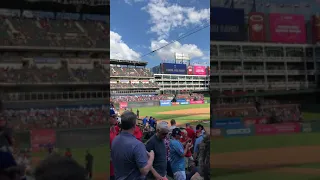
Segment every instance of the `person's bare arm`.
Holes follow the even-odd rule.
[[[153,175],[156,179],[157,180],[162,178],[163,177],[159,174],[157,172],[153,167],[151,167],[151,171]]]
[[[141,174],[144,176],[146,176],[148,174],[152,167],[154,159],[154,153],[155,152],[151,151],[146,153],[148,153],[149,160],[148,158],[147,165],[142,168],[139,169]]]
[[[184,147],[184,152],[182,156],[183,157],[186,155],[189,149],[191,144],[189,143],[188,142],[185,148]]]

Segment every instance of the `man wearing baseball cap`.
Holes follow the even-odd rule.
[[[178,128],[174,128],[171,134],[172,138],[170,141],[170,158],[171,166],[174,177],[175,180],[186,180],[185,164],[185,160],[184,158],[186,154],[190,148],[191,147],[191,143],[187,143],[185,149],[180,141],[181,135],[181,130]]]

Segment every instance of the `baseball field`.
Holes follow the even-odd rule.
[[[146,116],[151,116],[155,117],[159,121],[170,121],[171,119],[175,119],[178,126],[184,127],[185,123],[190,123],[194,125],[199,124],[203,124],[209,133],[210,121],[209,123],[210,115],[210,104],[201,104],[199,105],[187,105],[163,107],[159,106],[155,107],[147,107],[139,108],[140,118]],[[107,143],[98,147],[89,147],[91,153],[94,157],[94,164],[93,171],[94,180],[103,180],[107,179],[109,172],[109,153],[110,151],[109,142],[105,142]],[[84,165],[85,161],[85,153],[87,148],[82,149],[78,148],[71,148],[73,156],[79,163]],[[32,153],[32,159],[34,165],[35,165],[48,154],[46,151],[41,153]],[[58,149],[58,153],[64,154],[65,149]],[[133,109],[134,113],[138,109]],[[105,133],[108,135],[108,132]]]
[[[318,154],[320,151],[320,133],[298,133],[298,134],[263,136],[235,137],[221,138],[211,138],[211,178],[217,180],[240,180],[238,179],[253,180],[257,179],[262,180],[290,180],[313,180],[320,179],[320,157]],[[303,114],[305,121],[317,119],[320,119],[320,114],[316,113],[305,113]]]

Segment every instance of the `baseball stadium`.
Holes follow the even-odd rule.
[[[284,180],[320,179],[320,160],[318,156],[320,145],[318,140],[320,136],[319,91],[319,68],[318,58],[320,57],[318,44],[319,40],[319,16],[315,15],[319,12],[319,4],[315,2],[298,3],[286,1],[255,1],[251,2],[245,1],[211,1],[211,68],[210,77],[211,109],[211,177],[216,180],[257,179],[279,179]]]
[[[205,124],[208,129],[210,126],[209,121],[210,113],[209,109],[210,103],[208,91],[209,83],[209,78],[206,67],[202,67],[205,75],[189,75],[193,72],[187,73],[187,68],[186,64],[163,63],[155,68],[160,68],[161,73],[156,74],[146,67],[149,62],[143,61],[117,60],[110,59],[110,89],[111,101],[120,115],[125,109],[131,110],[137,114],[140,119],[142,119],[146,116],[151,116],[157,119],[157,121],[169,121],[174,118],[177,122],[177,125],[184,125],[187,123],[191,123],[195,124],[200,122]],[[190,65],[190,70],[193,68]]]
[[[105,78],[109,76],[109,24],[109,1],[102,0],[89,2],[85,1],[45,1],[13,0],[1,4],[0,15],[0,49],[0,95],[3,106],[3,112],[0,118],[1,124],[5,124],[13,129],[14,143],[14,156],[18,164],[26,168],[27,175],[31,177],[34,167],[50,153],[55,152],[71,157],[84,167],[93,169],[93,179],[107,179],[109,168],[108,154],[109,150],[108,124],[106,115],[109,111],[109,104],[105,103],[109,100],[109,80]],[[88,154],[92,154],[93,160],[85,162]]]

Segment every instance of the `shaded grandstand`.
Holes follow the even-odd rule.
[[[17,141],[25,147],[31,147],[30,130],[50,129],[56,131],[57,135],[56,145],[60,148],[69,147],[84,147],[107,144],[107,136],[102,135],[106,129],[106,114],[108,113],[106,105],[109,98],[109,57],[109,1],[93,1],[89,4],[85,2],[70,2],[40,1],[14,0],[1,4],[0,15],[0,28],[1,32],[0,39],[0,92],[4,108],[1,119],[9,122],[14,128]],[[83,138],[89,133],[94,135],[81,143],[75,143],[79,138]],[[69,133],[73,134],[72,138]]]

